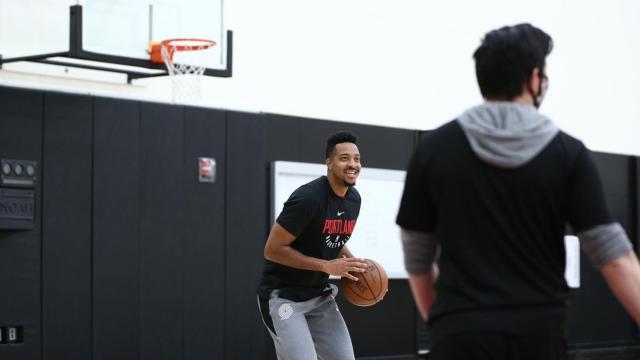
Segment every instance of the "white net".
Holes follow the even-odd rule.
[[[163,42],[161,48],[161,55],[172,81],[172,96],[174,102],[187,102],[199,100],[201,96],[200,84],[202,76],[206,68],[205,66],[191,63],[179,62],[177,58],[174,63],[174,55],[184,52],[202,51],[206,50],[215,45],[213,41],[193,39],[174,39]]]

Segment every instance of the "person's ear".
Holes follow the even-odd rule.
[[[532,70],[528,79],[527,84],[529,92],[532,96],[538,96],[538,94],[541,84],[540,69],[536,67]]]

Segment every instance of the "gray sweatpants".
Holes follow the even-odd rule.
[[[354,354],[348,329],[334,299],[338,288],[331,284],[333,291],[332,295],[313,298],[303,302],[296,302],[278,297],[278,290],[273,291],[268,302],[257,299],[264,323],[273,339],[278,359],[283,360],[354,360]]]

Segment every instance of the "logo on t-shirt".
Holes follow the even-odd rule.
[[[352,233],[354,229],[356,222],[355,218],[351,220],[341,219],[326,219],[324,225],[323,230],[323,234],[325,238],[326,245],[330,248],[337,248],[342,246],[349,240]],[[345,212],[337,213],[341,215]]]

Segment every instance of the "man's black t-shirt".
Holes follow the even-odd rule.
[[[291,247],[307,256],[328,260],[335,259],[353,232],[360,209],[361,199],[356,189],[352,187],[348,189],[346,196],[342,198],[336,195],[331,188],[327,177],[323,176],[300,187],[291,194],[276,222],[290,233],[296,237]],[[266,260],[258,291],[260,297],[266,297],[274,289],[280,289],[279,296],[295,301],[303,301],[319,296],[328,294],[331,290],[328,286],[328,274],[321,272],[292,268],[284,265]]]
[[[532,161],[517,168],[509,169],[497,168],[481,160],[472,150],[459,124],[455,120],[424,136],[409,165],[403,198],[397,221],[403,228],[432,234],[441,246],[440,275],[436,284],[437,298],[431,309],[429,324],[433,342],[457,332],[488,331],[514,333],[543,333],[563,337],[566,323],[566,301],[570,293],[564,278],[565,262],[564,235],[567,222],[578,233],[612,221],[605,202],[599,177],[588,149],[579,141],[561,131]]]

